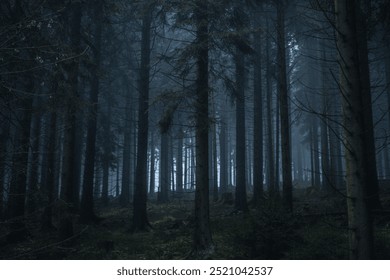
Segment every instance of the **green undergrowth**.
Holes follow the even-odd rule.
[[[2,244],[1,259],[161,259],[184,259],[191,258],[192,236],[194,227],[193,200],[181,200],[177,199],[165,204],[152,202],[148,203],[148,215],[151,228],[145,232],[131,232],[131,207],[124,208],[117,205],[99,209],[98,214],[102,219],[100,223],[95,225],[80,225],[76,217],[74,221],[75,236],[71,241],[65,244],[58,241],[56,230],[41,232],[36,226],[30,225],[31,234],[28,240],[15,244]],[[293,214],[288,214],[276,203],[272,204],[264,200],[260,208],[252,208],[246,213],[235,211],[233,206],[222,203],[212,203],[210,210],[210,222],[214,245],[214,251],[205,257],[212,259],[348,259],[348,240],[347,223],[345,215],[326,214],[319,215],[315,209],[315,205],[306,205],[296,208]],[[375,242],[378,259],[390,259],[390,222],[388,217],[384,217],[376,226]]]

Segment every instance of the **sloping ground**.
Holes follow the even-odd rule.
[[[208,257],[212,259],[346,259],[348,255],[347,221],[343,210],[345,206],[342,200],[334,198],[325,200],[320,194],[301,194],[296,197],[294,215],[286,215],[277,204],[264,203],[260,209],[251,209],[249,213],[235,212],[232,205],[221,202],[213,203],[210,209],[213,238],[215,245],[215,252]],[[5,226],[1,232],[0,239],[2,243],[0,258],[5,259],[186,259],[191,250],[193,226],[193,207],[192,194],[185,197],[177,198],[166,204],[149,203],[148,212],[151,228],[148,232],[130,233],[131,219],[131,209],[116,206],[100,209],[99,214],[103,219],[98,225],[82,225],[75,221],[75,236],[67,242],[58,241],[56,229],[50,232],[41,232],[39,228],[39,215],[29,217],[28,228],[31,234],[26,241],[15,244],[4,243]],[[377,258],[382,259],[390,259],[390,216],[385,213],[376,217],[376,236]]]

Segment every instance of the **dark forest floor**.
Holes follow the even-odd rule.
[[[328,197],[321,193],[309,189],[295,192],[294,214],[286,215],[276,204],[272,205],[265,200],[261,209],[252,209],[247,213],[236,213],[232,204],[220,201],[212,204],[210,210],[213,240],[215,244],[215,252],[208,257],[212,259],[348,259],[348,244],[345,200],[335,197]],[[14,244],[7,244],[4,240],[7,227],[2,227],[0,238],[0,259],[186,259],[191,249],[193,225],[193,194],[188,193],[179,198],[173,198],[170,203],[162,204],[149,201],[148,210],[149,218],[152,229],[147,232],[130,233],[131,219],[131,209],[119,207],[114,201],[110,207],[99,209],[98,215],[104,219],[97,225],[81,225],[75,220],[75,236],[67,243],[58,240],[57,231],[45,232],[40,231],[39,215],[29,217],[27,225],[30,234],[27,240]],[[390,199],[383,199],[384,210],[375,215],[375,243],[377,259],[390,259]]]

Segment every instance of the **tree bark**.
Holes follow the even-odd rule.
[[[223,193],[227,192],[228,184],[229,184],[228,179],[229,172],[228,171],[229,166],[230,166],[228,161],[229,159],[227,144],[227,125],[226,123],[227,119],[226,114],[224,110],[221,105],[220,112],[221,117],[220,126],[219,140],[220,150],[220,192]]]
[[[268,135],[267,142],[267,158],[268,164],[267,168],[268,172],[268,179],[267,183],[268,185],[268,190],[270,197],[274,197],[276,192],[275,181],[275,166],[274,143],[273,137],[274,133],[273,124],[272,103],[273,105],[272,96],[272,83],[271,79],[270,58],[269,52],[270,48],[270,39],[267,35],[266,46],[266,77],[267,99],[267,131]],[[267,20],[267,28],[269,27]]]
[[[56,153],[56,145],[57,115],[55,111],[52,111],[50,118],[50,128],[49,133],[47,153],[48,153],[47,160],[47,170],[44,193],[47,197],[47,204],[45,207],[42,219],[42,230],[47,230],[53,228],[53,223],[52,219],[53,213],[53,206],[55,185]]]
[[[196,158],[196,180],[195,203],[195,220],[193,242],[193,254],[198,255],[209,255],[214,249],[211,234],[209,216],[209,179],[208,175],[209,169],[208,155],[209,151],[208,143],[209,121],[208,110],[209,99],[209,32],[208,27],[209,23],[208,12],[208,1],[200,0],[196,0],[194,13],[196,26],[196,43],[197,47],[196,58],[197,71],[196,88],[195,118],[196,122],[195,134]]]
[[[184,134],[181,128],[180,128],[178,132],[178,139],[177,143],[178,145],[177,149],[176,166],[177,170],[176,171],[176,191],[179,192],[183,192],[183,140]]]
[[[245,60],[244,55],[238,48],[236,51],[235,64],[236,62],[236,173],[237,171],[236,180],[236,187],[235,208],[240,211],[248,211],[246,188],[246,144],[245,121]]]
[[[150,33],[153,7],[151,3],[146,3],[142,23],[141,56],[140,82],[139,86],[140,90],[138,120],[138,130],[137,153],[136,171],[134,184],[133,211],[133,220],[132,231],[142,231],[147,229],[149,225],[147,214],[147,155],[148,141],[149,115],[148,111],[149,107],[150,57],[151,48],[150,43]]]
[[[150,159],[150,172],[149,195],[150,197],[154,197],[155,193],[155,171],[156,173],[155,166],[155,149],[154,138],[154,134],[151,135],[150,154],[151,154]]]
[[[168,132],[166,131],[162,131],[161,134],[160,156],[160,167],[159,176],[160,174],[159,182],[159,186],[158,201],[162,203],[168,202],[169,198],[169,194],[168,196],[169,190],[169,169],[168,140]]]
[[[132,158],[133,156],[131,152],[132,140],[132,129],[133,124],[132,111],[131,105],[133,101],[132,94],[131,92],[128,92],[128,96],[126,98],[126,113],[125,122],[123,150],[122,177],[122,182],[120,198],[120,204],[127,207],[130,202],[130,179],[132,175],[131,164]]]
[[[16,134],[16,148],[15,146],[12,160],[13,164],[12,166],[11,181],[8,197],[8,203],[7,218],[9,219],[10,227],[10,232],[7,236],[7,242],[16,242],[24,239],[27,235],[27,231],[24,220],[26,192],[27,176],[28,159],[30,139],[30,130],[32,111],[32,97],[19,97],[19,107],[17,110],[21,116],[19,121],[20,125]],[[33,82],[30,80],[28,87],[27,92],[33,92]]]
[[[255,32],[254,45],[255,52],[254,63],[254,73],[253,71],[254,79],[254,119],[253,150],[253,170],[254,168],[253,177],[253,202],[257,207],[260,201],[263,196],[263,181],[264,177],[263,172],[263,104],[262,81],[262,76],[261,72],[262,62],[261,55],[262,57],[261,42],[262,38],[261,35],[261,31]],[[261,25],[259,20],[255,19],[255,24],[256,28],[261,29]],[[254,13],[254,17],[257,18],[259,13]]]
[[[94,201],[93,197],[94,183],[96,145],[97,125],[97,120],[99,96],[100,75],[101,49],[102,27],[101,19],[103,15],[103,5],[102,0],[99,0],[95,7],[95,13],[94,18],[96,26],[95,34],[94,62],[95,64],[93,69],[90,96],[90,101],[91,105],[88,119],[87,138],[86,149],[85,164],[83,186],[80,208],[80,220],[84,223],[90,223],[95,222],[98,220],[94,212]]]
[[[278,74],[278,93],[280,101],[281,136],[282,167],[283,187],[283,204],[286,210],[290,212],[292,211],[292,179],[291,156],[290,124],[287,81],[286,65],[285,34],[285,12],[284,1],[278,1],[277,6],[277,23],[278,65],[279,69]]]
[[[366,130],[365,99],[364,95],[366,90],[361,83],[363,79],[360,64],[365,62],[361,60],[359,49],[360,45],[358,29],[356,23],[359,15],[356,11],[360,8],[358,1],[352,0],[344,0],[342,1],[335,1],[337,36],[337,45],[339,54],[340,76],[340,87],[341,91],[344,116],[344,123],[346,167],[347,198],[349,231],[349,246],[351,259],[371,259],[373,256],[373,231],[372,220],[369,205],[369,197],[368,187],[371,181],[368,176],[372,175],[367,165],[374,164],[368,160],[366,150],[369,144],[367,141]]]
[[[59,235],[60,235],[60,239],[67,239],[73,235],[73,224],[70,217],[77,207],[78,204],[76,190],[77,183],[79,180],[76,176],[76,167],[79,163],[75,162],[76,139],[77,133],[76,108],[77,100],[79,97],[78,88],[80,43],[81,41],[81,20],[82,14],[80,1],[72,3],[70,8],[71,20],[71,27],[70,38],[72,51],[75,57],[67,70],[69,77],[69,83],[71,88],[69,97],[65,100],[66,108],[64,124],[65,126],[64,135],[63,158],[61,180],[62,180],[61,189],[66,206],[61,223]]]

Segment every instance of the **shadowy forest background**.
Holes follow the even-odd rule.
[[[1,0],[0,8],[0,257],[4,259],[295,259],[390,259],[390,2],[383,0],[212,0],[94,0],[89,1],[77,0]]]

